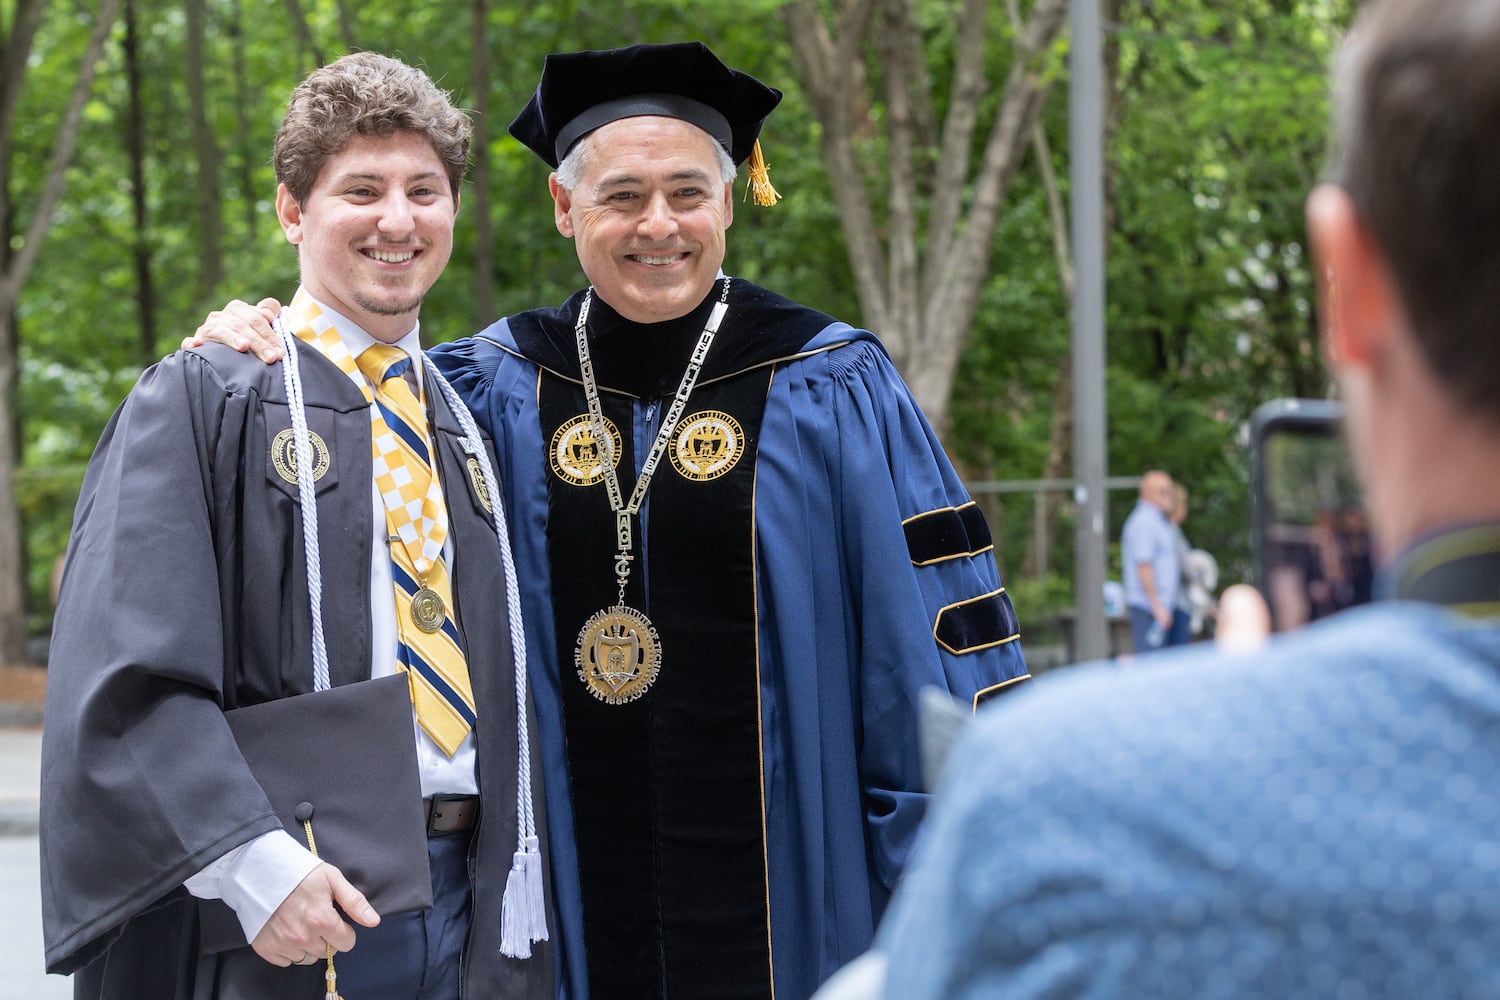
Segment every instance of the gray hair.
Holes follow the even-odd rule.
[[[573,145],[561,162],[555,172],[557,182],[563,189],[573,190],[581,180],[588,163],[589,150],[597,133],[591,132]],[[721,182],[728,184],[733,182],[737,175],[737,170],[728,152],[715,140],[712,145],[717,155]]]

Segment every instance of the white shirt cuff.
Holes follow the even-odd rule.
[[[221,899],[234,910],[248,942],[252,942],[278,907],[321,861],[282,829],[263,835],[231,850],[183,883],[190,893],[198,898]]]

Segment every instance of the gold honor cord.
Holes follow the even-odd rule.
[[[592,286],[586,292],[575,327],[581,376],[586,396],[592,433],[603,445],[601,463],[611,511],[615,515],[617,551],[613,562],[618,584],[617,603],[590,616],[580,632],[575,650],[575,668],[593,696],[609,704],[624,704],[641,697],[652,684],[660,671],[662,649],[655,627],[644,613],[625,604],[625,592],[634,559],[632,520],[639,512],[652,478],[695,385],[718,328],[726,314],[731,278],[724,276],[720,300],[715,303],[641,470],[628,502],[624,501],[615,468],[614,439],[608,434],[587,343],[586,326],[592,298]]]
[[[334,965],[334,951],[330,942],[325,942],[326,954],[326,970],[325,974],[326,986],[324,1000],[344,1000],[338,994],[336,985],[337,977]],[[311,803],[300,803],[296,809],[295,816],[303,825],[310,852],[315,858],[319,856],[311,824],[312,808]]]

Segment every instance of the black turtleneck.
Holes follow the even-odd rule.
[[[590,306],[587,341],[600,387],[648,400],[669,397],[676,391],[695,345],[722,290],[721,277],[699,305],[682,317],[650,325],[627,320],[595,293]],[[728,310],[710,350],[700,380],[710,381],[797,354],[814,335],[836,321],[829,317],[744,280],[731,277]],[[544,368],[576,382],[580,377],[574,326],[585,293],[580,290],[558,308],[532,310],[510,317],[509,324],[520,354]]]
[[[721,278],[701,303],[689,313],[671,320],[647,324],[628,320],[595,294],[591,303],[588,325],[588,345],[597,376],[601,383],[646,400],[664,398],[676,392],[695,346],[722,291]],[[726,338],[730,336],[734,311],[732,307],[720,331]],[[710,356],[722,349],[717,335]]]

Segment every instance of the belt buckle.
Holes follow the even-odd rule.
[[[436,794],[424,800],[426,819],[426,833],[428,837],[460,832],[469,829],[473,824],[472,815],[466,815],[466,810],[475,808],[475,796],[455,794]]]

